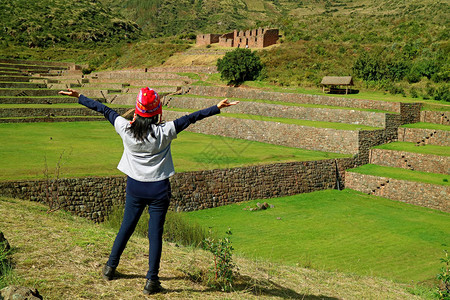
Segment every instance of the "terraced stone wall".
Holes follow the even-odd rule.
[[[446,174],[450,174],[450,157],[446,156],[429,155],[403,151],[397,151],[382,149],[371,149],[370,158],[369,163],[373,164],[419,171]]]
[[[366,193],[416,205],[439,210],[446,212],[450,212],[450,204],[448,200],[448,196],[450,193],[450,187],[443,185],[436,185],[418,182],[384,178],[370,175],[366,175],[352,172],[346,172],[345,182],[346,188],[354,189]]]
[[[249,200],[284,196],[326,189],[344,188],[344,179],[345,169],[353,167],[355,163],[354,158],[343,159],[285,163],[226,169],[180,173],[175,174],[171,179],[172,189],[172,198],[170,208],[177,211],[190,211],[214,207]],[[113,205],[123,204],[125,197],[126,177],[121,177],[87,178],[81,178],[61,179],[50,191],[51,182],[41,181],[0,182],[0,195],[42,202],[50,205],[53,198],[54,204],[61,203],[61,208],[80,216],[99,222],[103,221]]]
[[[14,108],[0,109],[0,118],[8,118],[27,117],[50,116],[99,116],[99,113],[89,109],[83,107],[77,108],[28,108],[24,109],[20,108]],[[120,114],[125,113],[129,108],[114,108]]]
[[[185,89],[187,93],[196,95],[222,97],[239,98],[258,99],[287,102],[302,103],[337,106],[350,107],[366,109],[374,109],[399,113],[401,112],[401,107],[399,103],[393,102],[378,101],[370,100],[335,97],[320,95],[297,94],[291,93],[284,93],[266,92],[254,89],[248,89],[224,87],[191,86]]]
[[[421,103],[400,103],[401,124],[408,124],[420,122],[421,109],[422,105]]]
[[[375,146],[387,143],[387,142],[394,141],[397,137],[397,129],[392,130],[386,129],[387,130],[383,130],[363,131],[359,131],[358,140],[359,147],[358,160],[360,164],[365,164],[369,162],[369,157],[370,149]]]
[[[272,104],[249,102],[242,101],[238,106],[229,107],[226,112],[229,113],[236,113],[263,116],[286,118],[320,121],[329,122],[337,122],[353,124],[358,124],[376,127],[386,127],[386,114],[367,111],[361,111],[346,109],[341,110],[337,109],[317,108],[294,106],[288,106]],[[198,110],[204,108],[217,104],[218,99],[211,99],[184,97],[168,97],[166,101],[170,107],[174,107]],[[399,115],[393,114],[394,119]]]
[[[421,114],[420,118],[420,122],[434,123],[437,124],[450,125],[450,113],[448,112],[434,111],[422,111]]]
[[[430,129],[408,128],[398,128],[398,141],[410,142],[414,143],[423,144],[429,144],[443,146],[450,146],[450,131],[438,130]]]
[[[187,130],[192,132],[236,138],[292,147],[296,147],[311,150],[349,154],[357,154],[359,151],[359,135],[358,131],[346,130],[339,130],[327,128],[316,128],[275,122],[261,121],[257,115],[252,119],[239,119],[216,116],[194,124],[190,126]],[[181,112],[166,111],[162,114],[166,120],[172,120],[185,115]]]

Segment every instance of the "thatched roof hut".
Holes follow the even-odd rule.
[[[346,88],[346,95],[348,92],[348,87],[354,85],[353,82],[352,76],[340,76],[342,77],[336,76],[324,76],[321,83],[323,87],[323,91],[325,92],[325,87],[328,87],[331,92],[334,89],[339,86],[345,86]]]

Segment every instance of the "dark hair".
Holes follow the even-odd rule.
[[[136,115],[136,119],[135,120],[131,125],[131,126],[127,128],[127,131],[130,131],[134,138],[141,142],[148,141],[148,136],[149,132],[150,132],[151,137],[156,138],[155,133],[154,133],[151,125],[153,124],[158,125],[161,123],[160,119],[160,115],[156,115],[152,117],[142,117],[138,115]]]

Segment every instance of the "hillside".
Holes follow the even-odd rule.
[[[2,23],[0,38],[0,45],[7,48],[10,44],[23,45],[31,48],[75,44],[71,46],[81,47],[92,46],[93,43],[115,43],[119,41],[134,41],[140,34],[140,28],[133,22],[124,19],[117,13],[95,0],[62,1],[58,0],[28,1],[22,0],[0,1],[0,16]]]
[[[0,39],[0,57],[70,60],[89,64],[91,70],[106,69],[135,68],[162,65],[173,55],[182,52],[191,47],[196,50],[194,36],[199,33],[222,33],[237,29],[246,29],[264,26],[280,28],[281,37],[279,45],[259,52],[262,60],[266,66],[263,77],[265,82],[281,86],[317,87],[324,76],[354,75],[357,90],[374,89],[416,98],[450,101],[450,49],[448,27],[449,23],[450,5],[447,1],[417,0],[412,1],[396,0],[342,0],[338,1],[324,0],[261,0],[216,1],[208,0],[153,0],[149,1],[125,0],[74,1],[64,2],[50,0],[30,5],[23,0],[17,1],[19,9],[13,9],[12,0],[6,0],[0,5],[5,34]],[[212,59],[196,59],[197,66],[204,61],[211,65],[219,56],[215,55]],[[177,63],[190,65],[193,61],[176,58]],[[78,49],[73,50],[73,42]]]
[[[12,257],[15,264],[14,274],[8,278],[6,284],[12,282],[20,285],[37,288],[44,299],[141,299],[147,262],[148,238],[133,235],[122,257],[121,265],[117,268],[119,279],[107,282],[101,278],[101,267],[107,257],[115,232],[110,229],[60,211],[48,214],[45,205],[14,199],[0,198],[0,227],[8,241],[14,249]],[[333,272],[324,272],[306,268],[283,265],[261,261],[252,261],[238,257],[234,258],[240,273],[234,290],[229,294],[211,288],[195,281],[196,276],[210,267],[213,261],[209,254],[201,250],[165,243],[161,265],[161,282],[167,290],[167,295],[155,296],[160,299],[342,299],[425,299],[416,294],[422,294],[421,290],[374,277],[369,277]]]

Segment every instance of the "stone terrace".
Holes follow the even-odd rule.
[[[277,187],[277,194],[269,193],[270,188],[263,190],[264,181],[253,187],[242,185],[241,179],[254,171],[233,169],[208,171],[192,174],[179,174],[173,181],[175,210],[193,210],[247,200],[284,195],[346,185],[350,188],[407,202],[391,195],[399,193],[389,191],[387,186],[395,187],[390,179],[366,177],[344,169],[371,162],[375,164],[391,162],[392,166],[405,167],[399,158],[406,159],[415,170],[431,169],[439,164],[439,170],[448,175],[448,159],[415,156],[410,153],[393,153],[371,150],[373,146],[399,140],[410,141],[448,146],[448,130],[401,128],[402,124],[415,123],[420,121],[448,125],[448,112],[420,112],[421,105],[417,103],[399,103],[314,95],[269,92],[253,89],[195,86],[189,73],[200,75],[218,72],[214,67],[179,67],[100,72],[83,75],[77,65],[60,63],[0,60],[0,122],[103,120],[101,116],[75,104],[77,99],[58,96],[57,92],[62,89],[73,88],[90,97],[111,105],[125,105],[115,108],[121,113],[134,105],[138,89],[143,86],[153,87],[164,97],[163,102],[169,107],[164,112],[164,118],[170,121],[191,111],[213,105],[225,97],[243,100],[239,106],[229,108],[228,112],[245,116],[239,119],[224,115],[208,119],[193,125],[188,130],[201,133],[218,135],[315,150],[351,154],[354,158],[327,161],[319,163],[311,162],[299,164],[260,166],[253,176],[263,177],[265,181],[289,182],[289,187]],[[102,220],[109,206],[103,206],[99,211],[95,204],[107,200],[90,184],[95,178],[77,182],[78,189],[101,196],[73,200],[70,210],[97,221]],[[222,172],[229,172],[239,189],[230,194],[215,194],[214,188],[203,197],[199,189],[185,190],[194,186],[202,187],[209,182],[219,182]],[[422,199],[417,184],[407,182],[408,190],[404,194],[411,198],[410,203],[446,210],[442,199],[429,203]],[[28,198],[46,202],[33,189],[33,183],[7,183],[9,195],[20,196],[24,190]],[[306,126],[261,120],[262,116],[310,121],[311,126]],[[314,126],[314,122],[324,122],[354,124],[355,130],[343,130]],[[120,185],[120,193],[112,197],[122,197],[124,179],[111,179]],[[358,130],[357,125],[373,126],[374,130]],[[305,187],[296,189],[296,184]]]
[[[369,155],[369,163],[372,164],[394,168],[392,172],[397,168],[409,170],[413,172],[425,172],[439,174],[450,175],[450,127],[444,118],[449,112],[434,112],[422,111],[421,116],[421,120],[437,124],[447,126],[448,130],[414,128],[398,127],[398,141],[407,142],[417,146],[417,151],[413,152],[405,150],[371,149]],[[381,176],[360,173],[349,170],[346,173],[345,181],[346,187],[360,191],[371,195],[375,195],[413,204],[440,210],[450,212],[450,201],[448,196],[450,193],[450,187],[447,185],[441,185],[415,181],[402,180],[390,178],[388,174]],[[447,155],[437,155],[425,153],[420,153],[422,148],[432,147],[437,148]],[[444,181],[450,179],[445,176],[441,176]],[[428,118],[423,117],[428,114]]]

